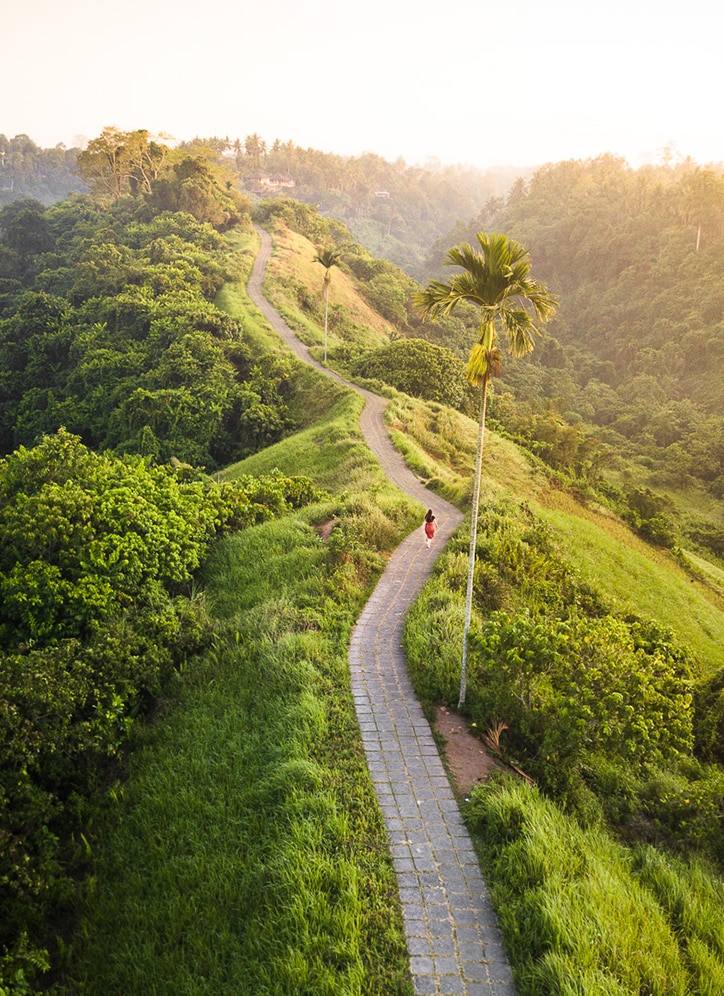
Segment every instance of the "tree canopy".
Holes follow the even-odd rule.
[[[32,442],[64,425],[93,447],[179,460],[210,467],[230,462],[280,437],[291,426],[284,395],[290,372],[289,363],[269,357],[252,362],[240,324],[214,305],[215,296],[236,265],[215,227],[225,228],[234,216],[228,194],[218,190],[205,161],[195,166],[188,155],[171,167],[172,179],[151,181],[151,193],[121,196],[106,207],[89,197],[44,208],[36,202],[17,202],[0,211],[0,291],[0,368],[0,453]],[[175,188],[187,210],[155,205]],[[152,184],[167,183],[159,193]]]

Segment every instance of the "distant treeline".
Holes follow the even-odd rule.
[[[457,220],[472,217],[487,198],[504,195],[518,177],[531,171],[508,166],[483,170],[468,166],[446,166],[432,160],[423,167],[407,165],[401,158],[392,164],[373,152],[354,157],[336,155],[278,140],[269,145],[256,133],[240,139],[209,137],[181,143],[179,150],[211,161],[226,174],[228,181],[254,199],[282,193],[318,207],[324,216],[340,219],[367,248],[416,273],[434,240],[444,234]],[[153,148],[160,159],[172,150],[143,131],[125,132],[109,127],[85,149],[41,149],[24,134],[11,139],[0,135],[0,206],[23,197],[32,197],[48,205],[71,194],[98,188],[91,162],[105,152],[114,167],[124,161],[133,147]],[[121,183],[132,184],[132,173]]]
[[[52,149],[41,149],[26,135],[22,134],[10,139],[0,133],[0,207],[20,198],[32,197],[47,206],[55,201],[64,199],[72,192],[85,192],[86,185],[77,173],[76,164],[79,150],[75,148],[67,149],[61,144]]]
[[[473,241],[476,231],[503,231],[528,245],[537,273],[560,297],[561,307],[548,336],[526,362],[506,365],[499,392],[510,391],[530,414],[547,415],[551,435],[577,424],[596,426],[599,439],[641,461],[658,485],[684,487],[700,481],[716,498],[724,495],[724,175],[722,167],[700,167],[691,161],[631,170],[623,160],[605,156],[592,160],[563,162],[540,169],[528,182],[517,182],[506,198],[490,198],[470,222],[457,225],[439,240],[427,263],[427,274],[442,274],[444,254],[453,243]],[[517,408],[521,424],[526,411]]]

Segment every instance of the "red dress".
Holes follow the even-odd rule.
[[[428,539],[432,539],[435,534],[435,522],[426,520],[424,526],[426,535]]]

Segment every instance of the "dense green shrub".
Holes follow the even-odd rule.
[[[0,315],[0,455],[20,445],[32,446],[44,435],[64,425],[95,448],[140,453],[165,461],[174,458],[212,469],[237,460],[282,437],[293,426],[287,403],[292,368],[289,360],[276,357],[251,358],[240,322],[219,309],[214,300],[224,282],[238,273],[238,263],[212,225],[180,210],[152,216],[144,198],[125,195],[103,210],[88,199],[38,210],[54,241],[53,251],[30,252],[17,295],[8,295]],[[3,275],[3,248],[0,240],[0,280]],[[16,265],[7,257],[7,274]]]
[[[353,375],[374,380],[379,380],[411,395],[460,409],[469,407],[471,393],[464,374],[464,363],[450,350],[421,339],[403,339],[397,340],[358,359],[352,369]]]
[[[697,755],[704,760],[724,764],[724,670],[709,680],[698,684],[695,695],[697,721],[695,735],[695,748]]]
[[[692,677],[692,661],[670,632],[657,624],[632,616],[613,616],[600,595],[562,560],[547,526],[524,504],[496,499],[481,508],[474,590],[475,607],[479,615],[470,635],[466,713],[480,731],[497,730],[500,753],[532,775],[544,789],[588,824],[605,821],[629,839],[640,839],[685,852],[698,851],[717,862],[722,858],[716,830],[724,801],[717,767],[696,764],[691,754],[695,746],[703,761],[715,761],[719,741],[720,682],[697,688]],[[438,561],[432,581],[408,618],[405,641],[417,692],[430,701],[456,701],[459,683],[463,600],[468,559],[461,545],[453,543]]]
[[[692,745],[691,676],[680,654],[670,652],[666,639],[639,640],[640,631],[610,617],[592,619],[572,613],[566,620],[552,620],[523,612],[511,617],[504,613],[492,613],[471,640],[473,656],[470,710],[479,722],[493,716],[508,723],[513,754],[524,760],[545,786],[561,791],[587,753],[607,752],[638,764],[656,763],[689,753]]]

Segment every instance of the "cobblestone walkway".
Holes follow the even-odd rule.
[[[497,923],[467,830],[464,826],[429,725],[420,708],[408,676],[402,643],[405,616],[429,576],[435,556],[462,520],[458,509],[432,494],[414,477],[390,442],[382,418],[386,400],[361,389],[366,402],[359,425],[387,476],[400,488],[434,510],[439,524],[432,551],[426,548],[421,527],[399,545],[354,628],[348,654],[352,688],[368,764],[389,835],[402,906],[413,983],[417,994],[461,994],[465,996],[514,996],[515,990]],[[263,271],[272,249],[269,234],[260,230],[262,245],[248,286],[252,300],[297,356],[341,382],[347,383],[313,359],[261,293]]]

